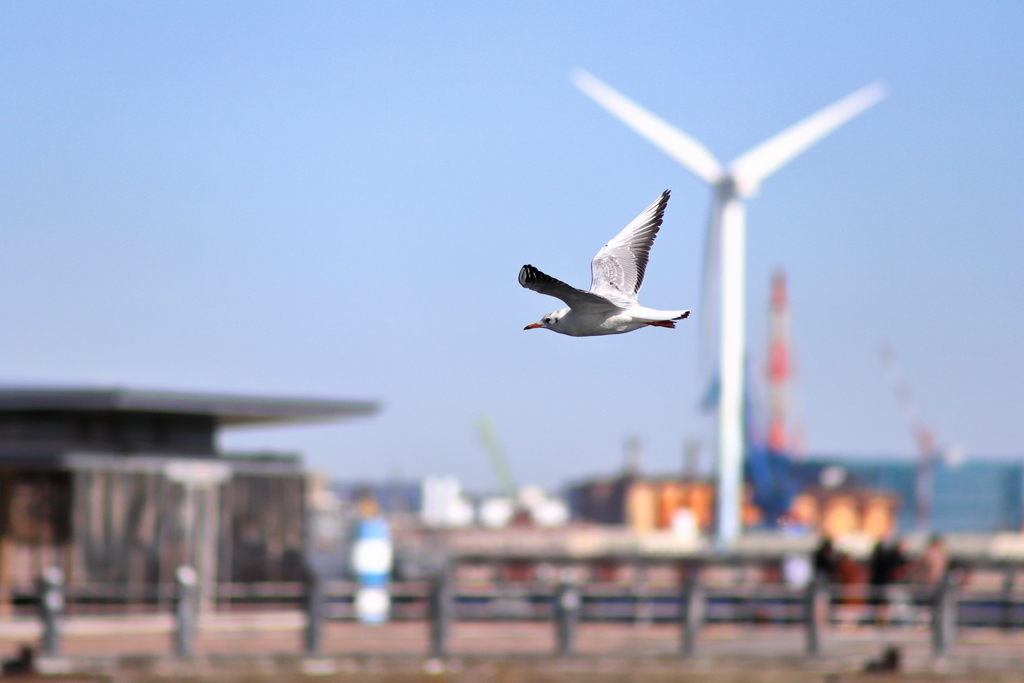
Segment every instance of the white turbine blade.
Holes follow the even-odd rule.
[[[875,82],[855,92],[799,122],[740,156],[729,165],[730,173],[737,183],[737,188],[741,195],[750,196],[756,193],[762,181],[825,136],[883,99],[887,93],[885,86],[880,82]]]
[[[702,144],[627,98],[587,72],[580,70],[574,74],[572,80],[575,86],[651,143],[706,182],[714,185],[721,180],[723,169],[719,161]]]

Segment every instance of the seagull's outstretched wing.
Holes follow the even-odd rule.
[[[669,190],[665,190],[660,197],[602,248],[592,261],[592,277],[591,292],[606,298],[622,307],[637,304],[637,295],[642,285],[651,247],[662,224],[663,216],[670,194]]]
[[[561,281],[546,275],[528,263],[521,268],[518,278],[521,286],[539,293],[558,298],[571,308],[578,309],[582,307],[599,307],[613,309],[617,307],[613,302],[606,298],[594,293],[575,288]]]

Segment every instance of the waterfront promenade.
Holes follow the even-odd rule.
[[[590,670],[631,672],[640,680],[653,671],[696,672],[747,672],[741,680],[760,680],[767,670],[808,674],[849,674],[860,670],[890,644],[900,648],[904,673],[939,675],[945,680],[1024,680],[1024,630],[961,629],[954,651],[941,659],[933,656],[927,627],[832,627],[825,631],[821,656],[804,656],[804,635],[800,626],[712,624],[703,629],[698,654],[688,658],[679,657],[679,628],[668,624],[581,623],[574,656],[554,657],[555,633],[550,622],[458,622],[451,627],[450,656],[441,661],[428,658],[428,625],[420,620],[372,626],[346,621],[326,622],[321,655],[303,655],[302,632],[305,617],[297,611],[210,614],[200,619],[195,658],[189,662],[172,657],[172,620],[168,615],[69,617],[64,622],[61,657],[41,660],[43,672],[112,674],[129,669],[137,674],[193,670],[197,665],[205,672],[244,670],[256,675],[313,667],[307,675],[347,675],[394,672],[444,674],[449,681],[471,675],[472,680],[489,680],[493,667],[534,668],[581,672]],[[0,622],[0,652],[12,657],[20,645],[38,643],[38,620],[20,618]]]

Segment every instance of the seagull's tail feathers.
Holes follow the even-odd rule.
[[[637,307],[630,309],[629,313],[635,319],[646,322],[681,320],[687,318],[690,314],[690,310],[664,311],[642,307]]]
[[[690,314],[690,310],[676,311],[660,311],[652,309],[644,309],[632,312],[634,318],[639,320],[648,325],[660,327],[675,328],[675,321],[686,319]]]

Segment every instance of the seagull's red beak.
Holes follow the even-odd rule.
[[[537,323],[527,325],[524,329],[525,330],[533,329],[537,328],[541,328],[543,327],[541,324]]]

